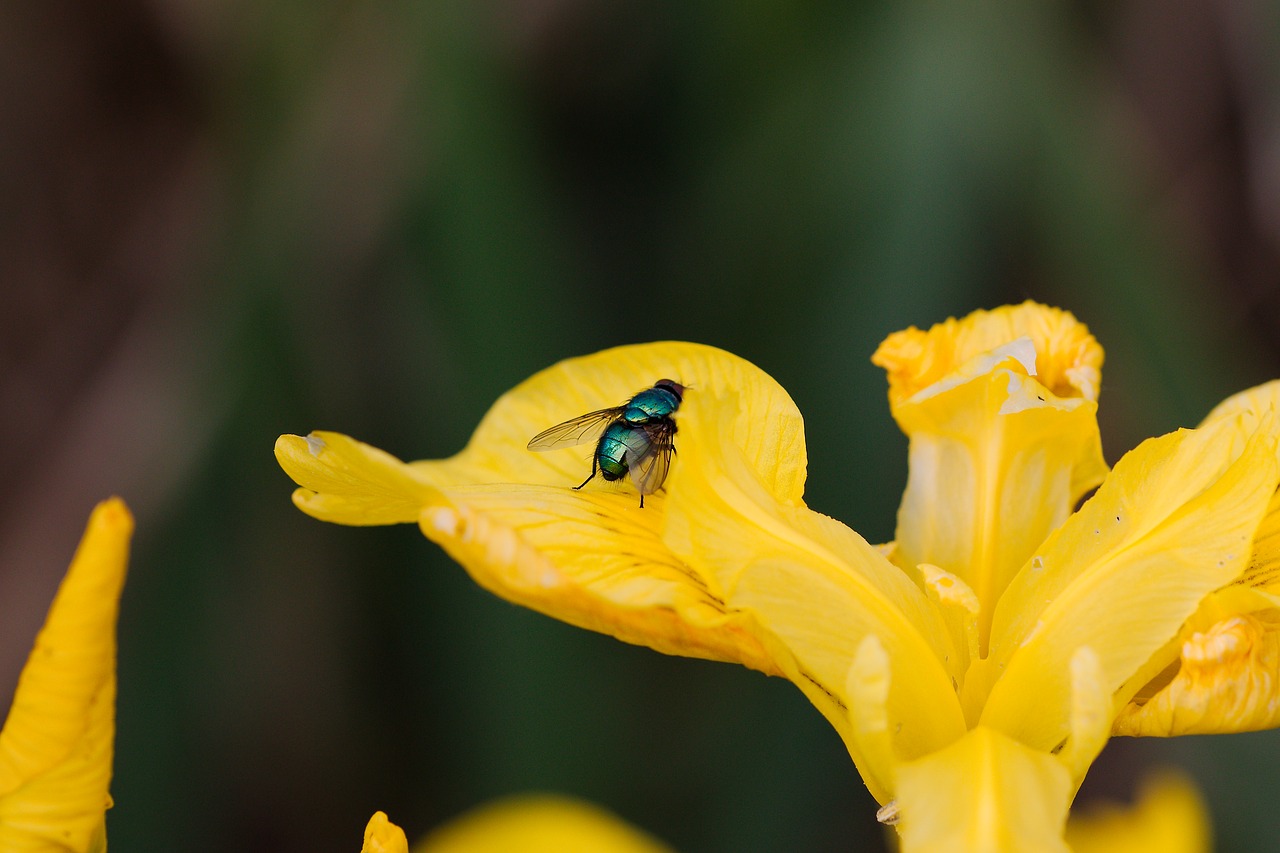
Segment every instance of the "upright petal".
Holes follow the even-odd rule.
[[[1103,351],[1086,327],[1069,312],[1028,301],[1018,306],[1006,306],[989,311],[976,311],[961,319],[951,318],[925,331],[913,327],[888,337],[873,357],[873,361],[887,370],[890,385],[889,398],[892,407],[948,376],[972,359],[1024,336],[1030,338],[1042,363],[1037,366],[1041,383],[1058,397],[1082,397],[1096,402],[1099,390]]]
[[[133,521],[122,500],[112,499],[99,504],[92,513],[86,531],[19,680],[12,706],[0,736],[0,850],[105,850],[104,815],[111,802],[108,791],[112,770],[116,677],[116,626],[119,598],[125,575]]]
[[[414,847],[415,853],[565,853],[572,851],[599,853],[672,853],[670,848],[598,807],[571,798],[546,795],[513,798],[484,806],[438,829]]]
[[[1058,758],[1068,770],[1077,785],[1082,781],[1087,771],[1102,750],[1109,738],[1113,713],[1110,692],[1105,683],[1100,660],[1094,651],[1087,646],[1076,649],[1070,660],[1070,673],[1071,690],[1070,733],[1063,748],[1058,752]]]
[[[1239,576],[1249,556],[1249,544],[1280,478],[1274,437],[1260,430],[1243,443],[1235,440],[1238,423],[1231,421],[1148,440],[1123,458],[1096,494],[1040,548],[1006,591],[996,611],[990,657],[982,663],[983,674],[966,682],[966,707],[982,706],[980,685],[994,683],[982,712],[982,722],[1041,749],[1055,749],[1070,732],[1068,659],[1079,647],[1088,646],[1098,655],[1104,683],[1119,707],[1141,686],[1131,679],[1170,641],[1207,595]]]
[[[849,670],[843,693],[848,713],[848,730],[849,750],[858,765],[866,769],[863,775],[871,779],[870,787],[890,792],[896,789],[896,772],[901,763],[894,743],[888,705],[892,680],[892,666],[887,652],[876,634],[867,634],[860,642]],[[877,797],[882,803],[887,800],[887,795]],[[896,807],[885,806],[892,812]]]
[[[981,604],[976,594],[963,580],[951,573],[927,563],[917,565],[922,587],[942,617],[951,636],[954,662],[949,667],[958,685],[967,674],[971,662],[979,657],[979,645],[978,628]]]
[[[899,512],[895,559],[907,569],[926,562],[962,578],[978,597],[978,645],[985,654],[996,600],[1039,543],[1066,519],[1081,496],[1100,482],[1106,471],[1096,420],[1096,395],[1103,352],[1084,327],[1066,312],[1029,303],[939,324],[926,332],[912,329],[889,336],[872,359],[888,371],[893,415],[910,440],[908,482]]]
[[[586,412],[617,405],[662,377],[686,385],[685,404],[675,419],[683,431],[690,400],[731,389],[739,395],[740,408],[718,414],[717,439],[739,452],[776,502],[801,508],[806,461],[802,419],[788,395],[766,374],[740,358],[705,345],[667,343],[622,347],[553,365],[501,397],[486,415],[465,450],[448,460],[407,463],[333,432],[280,437],[276,458],[301,487],[293,497],[299,508],[321,519],[352,524],[417,521],[425,535],[445,548],[481,585],[502,597],[568,622],[670,653],[738,662],[772,674],[780,671],[747,618],[726,609],[709,579],[672,552],[662,538],[669,498],[662,492],[649,496],[641,509],[634,489],[594,480],[580,491],[573,490],[590,470],[589,447],[532,454],[527,441],[542,429]],[[682,469],[700,464],[697,453],[686,447],[680,432],[668,491]]]
[[[898,794],[899,829],[903,853],[1070,853],[1061,836],[1075,786],[1065,768],[1051,755],[1027,747],[989,728],[978,727],[945,749],[900,768]]]

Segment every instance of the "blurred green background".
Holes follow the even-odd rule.
[[[1226,394],[1280,374],[1280,10],[1267,0],[972,3],[951,7],[903,2],[594,3],[581,0],[230,2],[56,0],[0,5],[0,372],[6,439],[0,447],[0,666],[12,686],[91,504],[119,492],[139,516],[134,560],[123,604],[116,774],[109,830],[113,850],[356,851],[369,814],[383,808],[414,837],[462,810],[508,792],[553,789],[605,805],[685,851],[880,850],[872,802],[837,737],[791,685],[733,667],[659,656],[522,611],[483,592],[413,528],[341,529],[296,512],[270,450],[277,434],[335,428],[409,459],[453,454],[497,395],[551,362],[620,343],[671,338],[718,344],[753,361],[783,383],[804,413],[811,456],[807,502],[879,542],[890,538],[906,460],[871,353],[888,332],[1030,297],[1073,310],[1104,343],[1103,436],[1110,461],[1146,436],[1194,423]],[[1146,767],[1171,763],[1190,769],[1210,800],[1221,850],[1270,851],[1279,835],[1280,732],[1242,736],[1111,743],[1081,797],[1128,797]]]

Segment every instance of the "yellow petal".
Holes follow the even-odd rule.
[[[1030,338],[1037,355],[1037,373],[1042,384],[1059,398],[1077,397],[1097,401],[1104,352],[1086,327],[1068,312],[1028,301],[1018,306],[1004,306],[991,311],[976,311],[962,319],[951,318],[925,331],[913,327],[888,337],[873,356],[873,362],[887,370],[890,386],[890,404],[894,406],[948,376],[972,359],[1024,336]]]
[[[660,539],[661,514],[647,501],[645,510],[638,510],[629,498],[610,501],[561,489],[528,487],[474,486],[447,490],[454,503],[424,509],[420,529],[470,572],[475,581],[501,597],[575,625],[668,653],[734,662],[774,675],[779,671],[744,615],[731,611],[693,567],[674,555]]]
[[[1222,401],[1208,414],[1200,425],[1202,427],[1224,420],[1232,419],[1242,415],[1246,415],[1246,425],[1252,426],[1269,413],[1274,414],[1280,413],[1280,380],[1275,380],[1240,392]]]
[[[1066,519],[1081,496],[1100,482],[1106,471],[1097,425],[1095,396],[1101,352],[1085,328],[1066,313],[1029,303],[995,312],[979,312],[961,321],[950,320],[926,332],[911,330],[891,336],[872,359],[889,371],[894,417],[910,439],[908,484],[899,510],[895,560],[905,567],[928,562],[964,580],[979,598],[979,645],[985,653],[993,609],[1004,588],[1046,536]]]
[[[966,707],[983,706],[982,721],[1038,748],[1055,749],[1070,732],[1068,661],[1076,649],[1087,645],[1097,654],[1107,689],[1138,690],[1129,680],[1171,639],[1208,593],[1238,577],[1248,557],[1250,541],[1278,481],[1275,439],[1259,432],[1241,448],[1234,439],[1234,424],[1224,422],[1149,440],[1124,457],[1093,498],[1057,531],[1017,576],[997,606],[990,657],[982,663],[983,674],[966,681]],[[985,704],[977,693],[984,681],[995,683]],[[1133,694],[1118,692],[1114,700],[1121,705]]]
[[[724,438],[740,448],[768,489],[781,501],[799,505],[803,494],[807,462],[802,417],[789,396],[769,375],[744,359],[707,345],[669,342],[619,347],[562,362],[542,371],[500,397],[482,420],[465,451],[448,460],[415,462],[412,466],[431,483],[443,486],[480,482],[536,484],[565,489],[578,485],[590,471],[590,445],[540,453],[526,450],[529,439],[545,428],[591,411],[616,406],[664,377],[686,385],[685,403],[701,394],[737,391],[743,407],[725,427]],[[583,492],[617,497],[621,503],[638,503],[634,490],[611,486],[596,479]],[[683,428],[683,408],[675,419]]]
[[[1109,738],[1112,718],[1111,695],[1103,679],[1101,663],[1096,653],[1089,646],[1076,649],[1070,661],[1071,694],[1070,735],[1057,756],[1071,774],[1072,779],[1079,784]]]
[[[661,537],[668,497],[662,492],[648,496],[643,510],[633,488],[595,480],[580,491],[573,490],[590,471],[590,446],[534,454],[525,447],[534,434],[563,420],[620,403],[664,377],[686,384],[685,404],[718,389],[734,389],[743,405],[717,422],[719,440],[738,449],[775,499],[790,506],[801,506],[806,463],[802,419],[789,397],[770,377],[746,361],[714,348],[692,344],[662,343],[618,348],[557,364],[499,398],[464,451],[448,460],[407,463],[333,432],[281,437],[275,450],[284,469],[302,486],[293,498],[301,509],[321,519],[353,524],[379,524],[414,520],[483,586],[500,596],[567,622],[670,653],[738,662],[769,673],[779,672],[743,615],[728,611],[699,572],[672,553]],[[678,433],[673,471],[695,464]],[[683,427],[686,408],[675,419]]]
[[[1247,566],[1236,582],[1242,586],[1260,589],[1272,594],[1280,594],[1280,491],[1270,501],[1265,516],[1255,532],[1249,561]]]
[[[891,680],[891,661],[878,637],[869,633],[863,638],[858,647],[845,684],[845,693],[850,725],[851,754],[856,755],[861,764],[870,769],[864,775],[870,775],[875,781],[875,787],[887,792],[896,789],[896,771],[901,762],[894,746],[888,709]]]
[[[900,768],[897,800],[902,853],[1069,853],[1062,834],[1074,787],[1068,771],[1053,756],[1029,748],[991,729],[980,726],[943,750]]]
[[[285,472],[301,486],[293,495],[294,504],[308,514],[321,520],[350,525],[379,525],[416,522],[425,504],[440,500],[438,489],[415,474],[412,468],[389,454],[339,433],[319,431],[304,437],[290,435],[280,436],[275,445],[275,456]]]
[[[0,739],[0,850],[39,849],[82,851],[105,848],[103,822],[110,801],[108,790],[111,777],[114,728],[116,645],[115,635],[119,596],[125,576],[133,521],[125,505],[117,498],[100,503],[92,513],[84,536],[61,585],[20,679]]]
[[[1093,807],[1078,815],[1073,813],[1068,821],[1066,838],[1074,853],[1201,853],[1210,853],[1212,846],[1211,826],[1206,806],[1193,785],[1183,776],[1167,772],[1147,780],[1139,791],[1137,802],[1133,806],[1107,805]]]
[[[1280,593],[1280,493],[1273,498],[1263,521],[1256,533],[1249,565],[1238,582],[1244,585],[1261,588],[1272,593]],[[1226,399],[1211,411],[1201,426],[1237,418],[1241,431],[1261,425],[1264,419],[1280,417],[1280,381],[1273,381],[1246,390]]]
[[[463,816],[434,832],[414,847],[415,853],[577,853],[671,853],[671,849],[600,808],[568,798],[544,795],[514,798],[485,806]]]
[[[923,562],[918,567],[922,586],[943,617],[951,636],[957,666],[951,668],[957,678],[962,678],[967,671],[971,662],[979,656],[978,618],[980,611],[980,603],[976,594],[962,579],[936,566]]]
[[[1115,734],[1155,736],[1221,733],[1258,730],[1280,726],[1280,609],[1270,609],[1230,616],[1205,626],[1195,626],[1196,619],[1184,628],[1176,674],[1152,695],[1126,706],[1114,723]]]
[[[845,526],[809,510],[780,503],[761,482],[737,446],[720,440],[723,420],[740,409],[734,396],[718,397],[708,392],[689,400],[683,427],[680,466],[672,470],[664,538],[679,557],[706,579],[710,593],[753,628],[783,674],[799,686],[841,734],[869,789],[883,804],[892,791],[893,763],[936,750],[965,731],[947,659],[957,657],[940,614],[916,585],[875,548]],[[885,707],[892,748],[863,752],[850,721],[850,698],[846,693],[851,669],[868,636],[874,636],[892,665]]]
[[[390,821],[384,812],[378,811],[372,816],[365,829],[364,840],[361,853],[408,853],[408,843],[404,832],[401,828]]]
[[[1276,625],[1280,608],[1280,493],[1274,494],[1254,535],[1248,565],[1234,583],[1212,594],[1183,626],[1178,637],[1156,653],[1132,680],[1141,686],[1115,721],[1116,734],[1168,736],[1179,734],[1255,730],[1280,725],[1280,692]],[[1280,382],[1270,382],[1232,396],[1215,408],[1201,425],[1234,425],[1237,443],[1256,430],[1273,430],[1280,407]]]

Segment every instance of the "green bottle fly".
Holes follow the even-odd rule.
[[[533,437],[527,445],[530,450],[543,451],[597,441],[592,458],[592,470],[587,479],[574,488],[581,489],[599,473],[606,481],[615,481],[629,475],[640,493],[640,506],[644,507],[644,496],[656,492],[665,481],[675,449],[673,439],[677,429],[673,416],[681,405],[685,386],[669,379],[663,379],[638,393],[621,406],[591,412],[552,427]]]

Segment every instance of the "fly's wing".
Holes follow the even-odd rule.
[[[627,461],[631,478],[641,495],[652,494],[661,488],[668,474],[672,457],[675,451],[673,440],[675,431],[674,426],[669,421],[644,428],[648,439],[647,445],[643,451],[638,453],[628,452]]]
[[[582,444],[595,439],[602,433],[607,424],[616,419],[623,409],[617,407],[585,414],[547,429],[534,436],[528,443],[527,448],[532,451],[544,451]]]

